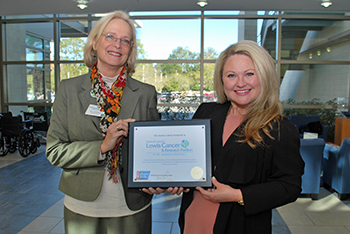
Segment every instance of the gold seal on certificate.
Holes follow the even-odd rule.
[[[129,124],[129,144],[128,173],[128,187],[134,188],[153,187],[194,187],[198,186],[205,187],[211,187],[211,154],[210,131],[210,120],[205,120],[162,121],[134,122]]]
[[[193,179],[197,179],[197,180],[202,178],[203,174],[203,169],[200,167],[196,166],[194,167],[193,167],[191,171],[191,175]]]

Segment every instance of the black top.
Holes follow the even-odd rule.
[[[216,169],[213,174],[219,182],[241,189],[243,196],[245,205],[242,206],[235,202],[221,203],[218,212],[214,228],[214,234],[229,233],[233,233],[238,234],[242,233],[251,234],[257,233],[262,234],[272,232],[271,221],[272,213],[272,209],[286,204],[295,201],[301,193],[301,177],[304,171],[304,163],[299,152],[300,143],[299,134],[294,125],[284,117],[279,121],[272,122],[272,129],[270,132],[274,139],[270,139],[267,135],[262,134],[264,144],[258,146],[253,149],[246,143],[237,143],[239,138],[236,133],[244,126],[244,123],[239,126],[222,147],[222,134],[227,112],[230,106],[229,101],[223,104],[213,103],[203,103],[196,112],[193,118],[198,119],[211,119],[211,133],[213,169],[216,165]],[[180,213],[179,222],[182,233],[184,226],[184,212],[192,202],[193,196],[193,190],[188,193],[184,193]]]

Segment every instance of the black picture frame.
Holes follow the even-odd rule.
[[[212,187],[211,176],[212,178],[211,163],[211,137],[210,120],[206,119],[194,120],[153,121],[141,121],[129,123],[128,168],[128,188],[139,188],[158,187],[162,188],[175,187],[180,187],[189,188],[199,186],[206,188]],[[168,144],[167,141],[175,141],[184,138],[180,143],[176,143]],[[169,175],[163,172],[167,169],[168,173],[171,167]],[[164,148],[169,146],[174,147],[170,149]],[[200,166],[194,166],[198,161]],[[183,179],[183,177],[189,178],[191,179]],[[163,176],[168,179],[162,179]],[[151,169],[149,171],[148,165]]]

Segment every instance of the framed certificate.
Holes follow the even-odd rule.
[[[163,188],[174,187],[184,187],[186,188],[199,186],[204,187],[211,187],[211,152],[210,129],[210,120],[203,119],[199,120],[163,121],[135,122],[129,123],[129,150],[128,173],[128,187],[133,188],[138,188],[159,187]]]

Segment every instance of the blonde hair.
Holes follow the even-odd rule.
[[[230,46],[222,52],[217,60],[214,75],[214,89],[216,93],[218,103],[222,103],[229,101],[224,91],[224,87],[222,79],[223,68],[228,58],[233,55],[238,54],[242,54],[251,58],[253,62],[259,81],[261,88],[261,92],[253,102],[249,105],[245,119],[247,121],[241,136],[246,138],[240,142],[246,142],[253,148],[257,145],[262,144],[263,142],[261,130],[272,139],[273,137],[269,134],[269,129],[271,129],[271,122],[276,121],[282,117],[282,105],[279,99],[279,91],[280,81],[277,75],[273,59],[265,49],[257,44],[255,41],[244,40]]]
[[[88,36],[88,40],[85,46],[84,51],[84,61],[86,65],[91,69],[97,61],[97,54],[93,47],[93,41],[97,42],[100,38],[105,28],[110,21],[114,19],[121,19],[127,22],[130,26],[132,35],[131,36],[131,40],[132,44],[131,44],[128,58],[126,64],[127,73],[131,75],[135,72],[135,64],[137,56],[136,34],[136,30],[133,21],[129,18],[128,14],[122,11],[114,11],[102,17],[91,30]]]

